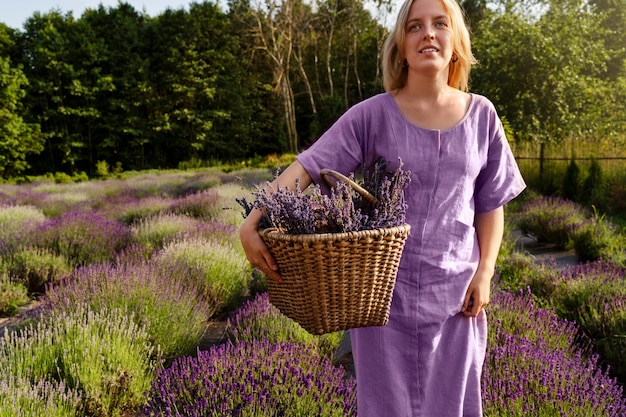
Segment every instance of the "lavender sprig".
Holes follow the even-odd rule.
[[[410,181],[410,172],[403,170],[401,161],[396,171],[390,173],[386,171],[386,163],[380,159],[364,170],[363,183],[379,201],[373,205],[352,189],[350,185],[344,181],[337,181],[329,194],[323,194],[319,185],[315,184],[305,191],[301,189],[299,179],[296,179],[295,191],[268,181],[264,187],[256,187],[255,201],[252,205],[243,198],[236,201],[244,208],[246,217],[255,206],[264,212],[260,225],[261,229],[269,225],[290,234],[339,233],[399,226],[405,223],[407,208],[404,197],[404,190]],[[349,178],[354,182],[354,173]]]

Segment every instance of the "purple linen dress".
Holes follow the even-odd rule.
[[[399,157],[411,176],[411,181],[405,193],[408,206],[407,217],[411,230],[401,261],[391,307],[390,320],[386,326],[352,329],[350,333],[356,369],[358,417],[453,417],[482,415],[480,379],[486,349],[487,325],[484,311],[476,318],[468,318],[460,313],[465,294],[479,261],[479,247],[473,223],[475,212],[487,212],[502,206],[520,193],[525,187],[494,107],[486,98],[473,94],[466,114],[455,126],[442,131],[421,128],[407,121],[390,94],[382,93],[353,106],[317,141],[297,157],[314,181],[324,187],[319,174],[321,168],[330,168],[346,174],[354,173],[361,164],[369,164],[378,157],[384,157],[391,170],[397,168]]]

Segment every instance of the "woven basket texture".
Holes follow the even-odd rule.
[[[278,283],[268,278],[268,291],[270,302],[284,314],[294,320],[310,333],[317,335],[353,328],[385,325],[388,321],[391,301],[401,255],[411,227],[406,224],[402,226],[344,233],[312,234],[295,235],[282,233],[275,229],[264,229],[260,234],[279,266],[282,282]]]

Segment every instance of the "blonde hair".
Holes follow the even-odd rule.
[[[471,51],[471,44],[469,31],[465,23],[464,14],[456,0],[440,0],[450,18],[450,28],[452,32],[453,48],[453,56],[457,58],[456,62],[449,62],[448,85],[462,91],[468,91],[468,83],[471,66],[477,62]],[[388,36],[384,44],[382,65],[383,69],[383,81],[386,92],[392,91],[404,87],[407,81],[408,69],[404,64],[404,58],[405,54],[404,47],[406,35],[406,26],[411,6],[415,0],[406,0],[399,11],[394,29]]]

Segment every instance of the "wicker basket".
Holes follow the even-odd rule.
[[[383,325],[388,322],[391,301],[401,255],[411,227],[406,224],[396,227],[341,233],[311,234],[294,235],[282,233],[276,229],[264,229],[260,234],[279,266],[279,270],[283,280],[279,283],[268,278],[268,291],[270,302],[284,314],[297,322],[310,333],[318,335],[351,328]],[[333,171],[324,170],[324,175],[332,175],[350,183],[350,180]],[[368,191],[356,190],[361,193]]]

